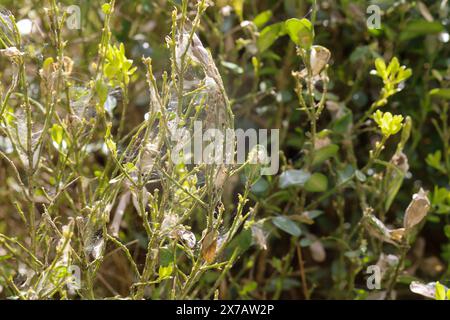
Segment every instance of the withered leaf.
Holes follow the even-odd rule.
[[[331,52],[326,48],[322,46],[313,46],[311,52],[310,62],[312,74],[313,77],[318,76],[325,68],[329,61],[331,56]],[[305,78],[308,74],[308,72],[306,68],[300,72],[300,76]]]
[[[407,231],[418,224],[424,219],[428,212],[430,208],[430,202],[427,196],[427,192],[426,192],[421,188],[418,193],[414,194],[410,203],[405,213],[404,220],[404,227]]]
[[[404,228],[396,229],[392,230],[387,227],[384,223],[372,214],[368,213],[365,217],[364,221],[364,225],[369,234],[381,240],[395,245],[401,242],[403,238],[404,232]]]
[[[257,224],[255,224],[251,226],[252,235],[254,242],[258,245],[260,249],[265,250],[267,250],[267,237],[261,225]]]
[[[212,230],[207,233],[203,239],[202,244],[201,252],[203,259],[209,263],[211,263],[214,261],[216,254],[217,244],[217,240],[218,236],[217,231],[213,230]]]
[[[195,236],[191,231],[185,230],[179,230],[178,233],[178,235],[183,242],[190,248],[194,248],[196,244],[196,240]]]
[[[391,238],[390,230],[384,225],[384,223],[377,218],[372,214],[368,214],[365,218],[365,222],[364,224],[366,228],[367,231],[373,236],[381,240],[392,243],[393,242]]]
[[[401,241],[403,238],[405,231],[405,229],[403,228],[397,228],[399,229],[390,230],[390,236],[394,241],[401,242]]]
[[[414,293],[421,295],[428,298],[435,299],[436,286],[436,282],[432,282],[425,284],[426,283],[421,283],[417,281],[412,281],[410,284],[410,290]]]

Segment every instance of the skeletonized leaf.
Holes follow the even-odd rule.
[[[191,231],[187,230],[180,230],[178,233],[179,236],[182,241],[190,248],[194,248],[196,244],[196,240],[195,236]]]

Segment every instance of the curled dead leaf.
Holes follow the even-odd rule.
[[[312,72],[312,76],[315,77],[319,75],[325,68],[328,63],[330,58],[331,58],[331,52],[326,48],[325,47],[316,45],[312,47],[311,52],[310,63]],[[300,76],[302,77],[306,77],[308,73],[306,69],[305,69],[300,72]]]
[[[228,171],[225,165],[221,165],[217,170],[216,176],[214,182],[214,184],[215,188],[219,189],[222,188],[228,176]]]
[[[383,241],[394,244],[397,244],[401,242],[403,238],[404,232],[404,228],[396,229],[392,230],[385,226],[383,222],[370,213],[366,213],[365,217],[364,222],[365,227],[369,234]]]
[[[20,57],[24,55],[24,53],[19,50],[15,47],[8,47],[8,48],[0,50],[0,54],[5,56],[11,59],[14,59]]]
[[[410,203],[405,213],[404,220],[404,229],[409,230],[418,224],[424,219],[428,212],[430,208],[430,202],[427,195],[427,192],[421,188],[418,193],[414,194]]]
[[[384,241],[392,243],[393,241],[391,238],[390,230],[384,225],[384,223],[377,218],[372,214],[367,214],[365,217],[365,222],[364,224],[368,233],[377,238]]]
[[[412,281],[410,284],[410,290],[414,293],[433,299],[435,299],[436,286],[436,282],[431,282],[426,284],[418,282],[419,281]]]
[[[217,231],[213,230],[211,230],[205,235],[202,241],[201,253],[203,258],[206,262],[211,263],[213,262],[216,256],[217,242],[218,235]]]
[[[405,229],[403,228],[397,228],[399,229],[390,230],[390,236],[392,240],[399,242],[401,242],[403,238],[405,231]]]

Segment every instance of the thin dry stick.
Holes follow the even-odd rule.
[[[297,244],[297,250],[298,262],[300,271],[300,275],[302,284],[303,293],[305,297],[306,300],[310,300],[310,294],[307,285],[306,277],[304,267],[304,261],[302,255],[301,248],[299,244]]]

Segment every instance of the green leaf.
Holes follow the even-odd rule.
[[[117,149],[116,144],[112,139],[108,138],[104,140],[106,141],[105,142],[109,150],[113,155],[113,156],[117,156]]]
[[[301,247],[306,247],[310,246],[313,242],[313,240],[309,238],[303,238],[299,243]]]
[[[442,24],[438,22],[431,22],[421,19],[417,19],[419,20],[414,20],[408,23],[405,28],[401,33],[399,37],[400,41],[406,41],[412,39],[416,37],[423,36],[429,34],[437,34],[445,30]]]
[[[342,114],[332,122],[331,128],[333,132],[344,134],[348,132],[350,128],[350,127],[353,123],[353,115],[351,110],[345,107],[342,107],[341,111],[338,112],[338,114]]]
[[[366,177],[364,173],[362,171],[358,170],[356,170],[355,173],[356,178],[361,182],[365,182],[366,181]]]
[[[61,144],[63,140],[63,128],[59,125],[54,123],[51,129],[51,136],[53,141],[57,146],[61,145]]]
[[[339,146],[335,144],[330,144],[326,146],[319,149],[314,152],[314,158],[312,162],[312,166],[317,166],[323,163],[323,162],[336,155],[339,149]]]
[[[174,258],[173,251],[166,247],[161,247],[159,251],[159,262],[161,266],[165,266],[166,267],[173,263]]]
[[[12,255],[11,255],[7,254],[9,255],[4,255],[0,256],[0,262],[3,261],[5,261],[10,259],[14,256]]]
[[[42,68],[45,74],[50,74],[52,66],[53,66],[54,61],[55,60],[51,57],[48,58],[47,57],[43,63]]]
[[[261,32],[259,37],[257,40],[257,46],[260,52],[264,52],[265,51],[272,46],[272,45],[280,36],[284,34],[284,24],[282,23],[277,23],[268,26],[264,28]]]
[[[127,162],[124,166],[124,167],[128,173],[133,172],[137,170],[136,166],[132,163],[131,162]]]
[[[306,191],[311,192],[323,192],[327,190],[328,186],[328,180],[326,176],[320,173],[314,173],[305,184],[304,187]]]
[[[448,239],[449,238],[450,240],[450,225],[446,225],[445,227],[444,225],[444,232]]]
[[[262,195],[266,193],[270,186],[266,179],[263,178],[259,178],[256,182],[252,184],[251,189],[252,193],[253,193],[256,195]]]
[[[225,61],[221,61],[221,65],[225,67],[226,68],[231,70],[237,74],[243,74],[244,70],[239,66],[233,63]]]
[[[445,202],[448,198],[450,201],[450,192],[444,187],[440,188],[437,186],[435,186],[434,191],[431,198],[432,200],[432,204],[435,205],[435,206]]]
[[[303,18],[303,19],[292,18],[285,22],[287,32],[294,43],[298,45],[304,49],[308,49],[312,46],[314,38],[314,34],[313,27],[311,23],[308,19]]]
[[[252,243],[252,233],[250,229],[250,228],[242,230],[232,241],[231,241],[229,245],[226,249],[226,253],[227,259],[229,259],[236,248],[237,249],[238,249],[240,255],[246,251],[251,247]]]
[[[104,111],[103,107],[107,99],[108,92],[108,88],[104,81],[103,81],[100,79],[95,82],[95,90],[99,98],[99,106],[102,108],[98,108],[97,111],[99,111],[101,113],[105,112]]]
[[[271,10],[266,10],[257,15],[254,19],[253,22],[257,27],[258,29],[264,26],[271,18],[273,14]]]
[[[403,182],[404,178],[404,174],[397,172],[393,177],[389,179],[387,187],[387,194],[384,208],[385,208],[386,213],[388,211],[394,200]]]
[[[280,189],[285,189],[292,186],[303,186],[310,177],[311,175],[310,173],[304,170],[299,170],[292,169],[284,171],[280,176],[279,185]]]
[[[338,178],[338,182],[339,184],[345,182],[350,179],[352,179],[354,174],[355,174],[355,168],[349,164],[345,167],[346,168],[337,171]]]
[[[250,281],[244,286],[240,292],[240,295],[244,296],[253,291],[257,288],[258,285],[257,282],[253,281]]]
[[[282,272],[282,263],[280,259],[276,257],[272,257],[271,262],[272,267],[280,273]]]
[[[298,237],[301,235],[301,230],[297,224],[295,222],[288,218],[284,216],[278,216],[272,219],[272,221],[275,226],[287,233],[293,236]]]
[[[434,96],[448,100],[450,99],[450,89],[446,88],[435,88],[437,89],[433,89],[428,93],[432,96]]]
[[[427,155],[426,159],[425,160],[428,165],[433,168],[445,174],[446,174],[446,170],[442,164],[441,161],[442,156],[442,152],[439,150],[438,150],[433,154],[431,153]]]
[[[309,210],[311,211],[306,211],[303,213],[306,217],[310,219],[314,219],[318,217],[323,214],[323,211],[319,210]]]

